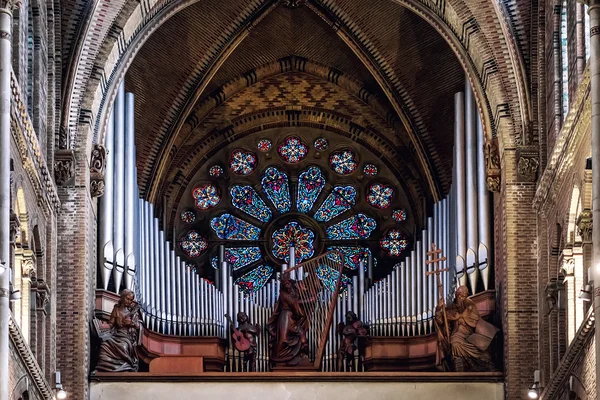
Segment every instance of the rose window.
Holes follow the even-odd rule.
[[[219,262],[219,246],[224,245],[223,255],[239,289],[249,294],[263,287],[285,263],[290,264],[290,246],[294,247],[296,264],[308,261],[326,252],[333,252],[328,256],[335,261],[343,261],[345,267],[341,279],[344,287],[352,281],[351,277],[357,274],[362,262],[367,269],[370,259],[378,274],[382,276],[397,263],[409,245],[407,238],[412,227],[405,222],[399,230],[397,221],[406,221],[408,204],[394,182],[393,174],[374,156],[355,146],[329,151],[328,146],[331,140],[321,136],[311,138],[289,135],[281,142],[275,137],[249,137],[243,148],[257,148],[257,153],[239,148],[227,151],[208,160],[206,169],[200,170],[194,181],[208,180],[212,183],[191,188],[193,205],[182,203],[179,221],[182,236],[180,249],[204,278],[213,281],[222,266]],[[322,264],[316,273],[327,287],[333,288],[338,274]],[[222,168],[216,175],[215,168],[227,162],[232,173],[225,179],[215,179],[223,174]],[[351,174],[359,168],[359,155],[365,162],[362,168],[363,174],[353,179]],[[269,152],[275,142],[279,143],[277,150],[279,157],[274,159]],[[376,175],[390,183],[373,182],[368,179]],[[310,153],[307,143],[312,143],[316,152]],[[195,213],[190,211],[195,206]]]

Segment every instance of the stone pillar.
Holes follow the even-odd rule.
[[[0,0],[0,7],[0,263],[3,263],[5,268],[9,268],[10,248],[10,137],[10,108],[11,96],[10,81],[12,53],[11,33],[13,0]],[[0,400],[8,400],[10,395],[8,386],[9,366],[9,272],[5,271],[0,277]]]
[[[592,219],[596,221],[600,221],[600,0],[586,0],[587,5],[589,6],[588,11],[590,18],[590,57],[591,95],[592,109],[591,122],[592,130],[591,134],[592,140]],[[592,231],[592,267],[594,270],[594,280],[596,283],[594,289],[594,313],[598,317],[600,308],[600,271],[598,270],[600,265],[600,230],[596,229]],[[596,338],[595,342],[596,362],[596,382],[600,382],[600,318],[595,318],[595,332]],[[600,400],[600,385],[596,385],[596,392],[595,399]]]

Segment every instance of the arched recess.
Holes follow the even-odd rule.
[[[494,17],[491,22],[481,21],[480,26],[497,28],[482,33],[476,29],[468,35],[459,35],[461,24],[465,24],[472,15],[466,15],[461,19],[453,4],[445,4],[442,8],[430,7],[427,3],[419,1],[397,1],[402,5],[418,13],[440,33],[456,53],[477,95],[477,100],[487,134],[491,136],[496,132],[500,133],[500,146],[530,142],[528,127],[530,117],[528,91],[521,58],[516,45],[511,37],[503,12],[497,4],[478,3],[478,8],[490,7]],[[161,3],[142,10],[141,6],[131,14],[136,16],[128,20],[118,41],[104,53],[109,55],[106,62],[100,61],[100,68],[104,67],[104,78],[101,82],[89,81],[83,66],[94,63],[78,53],[78,66],[72,73],[82,81],[76,94],[73,81],[68,86],[62,99],[69,99],[69,103],[65,106],[63,126],[75,129],[78,114],[82,104],[90,108],[95,130],[87,133],[97,137],[101,141],[108,115],[107,105],[114,100],[116,86],[121,80],[136,53],[151,34],[167,19],[191,3],[172,3]],[[499,45],[482,47],[468,44],[476,42],[475,37],[482,43],[487,43],[486,35],[498,40],[497,31],[504,32]],[[79,143],[89,150],[93,141],[92,137],[84,137]],[[95,15],[89,19],[95,24],[99,17]],[[510,110],[511,104],[517,104],[517,110]],[[503,54],[509,54],[509,63],[505,59]],[[90,57],[95,58],[98,53],[91,52]],[[488,92],[488,88],[494,88],[494,92]],[[483,9],[477,15],[484,14]],[[462,3],[455,6],[459,9]],[[83,41],[93,39],[87,37]]]

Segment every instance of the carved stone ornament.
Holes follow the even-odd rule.
[[[576,224],[578,229],[578,233],[581,237],[584,242],[591,242],[592,238],[593,222],[593,212],[589,209],[584,209],[580,214],[577,219]]]
[[[103,145],[99,144],[95,144],[92,153],[90,163],[90,188],[92,197],[99,197],[103,195],[105,187],[104,180],[105,179],[104,175],[106,167],[107,151]]]
[[[500,159],[496,138],[486,142],[484,149],[485,161],[487,190],[494,192],[500,192],[500,178],[501,174]]]
[[[298,8],[306,3],[306,0],[282,0],[283,5],[291,9],[294,9]]]
[[[0,8],[8,9],[13,10],[11,9],[16,9],[20,8],[22,3],[21,0],[0,0]]]
[[[74,184],[75,170],[75,161],[74,152],[71,150],[60,150],[55,153],[54,173],[56,184],[60,186],[68,186]]]
[[[529,155],[521,154],[518,160],[518,180],[522,182],[535,182],[539,165],[538,157]]]
[[[20,221],[14,210],[10,209],[10,219],[9,242],[12,243],[17,243],[17,241],[20,241]]]
[[[47,284],[42,280],[38,280],[33,282],[32,283],[32,289],[35,293],[36,311],[42,311],[48,315],[50,311],[50,290]]]

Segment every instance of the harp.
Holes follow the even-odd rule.
[[[291,279],[296,280],[300,306],[308,319],[309,326],[308,330],[309,358],[314,368],[320,370],[323,357],[333,320],[335,309],[342,284],[342,274],[344,266],[344,256],[340,252],[329,252],[288,269],[282,273]]]

